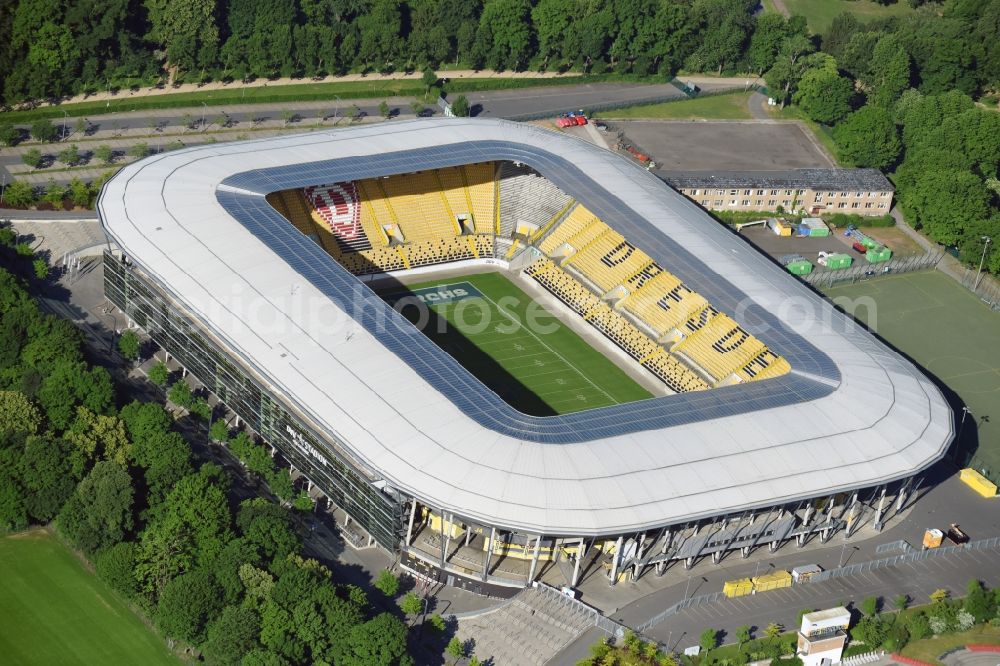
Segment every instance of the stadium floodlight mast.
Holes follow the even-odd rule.
[[[973,291],[975,292],[979,285],[987,251],[988,246],[992,242],[992,238],[988,236],[982,236],[981,238],[984,242],[983,251],[978,271],[976,280],[974,284]]]

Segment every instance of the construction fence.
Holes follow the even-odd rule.
[[[799,276],[802,280],[818,288],[826,288],[846,283],[853,284],[857,282],[893,274],[905,273],[935,268],[944,255],[944,252],[934,252],[919,255],[899,257],[875,264],[860,263],[848,269],[815,271],[807,275]]]

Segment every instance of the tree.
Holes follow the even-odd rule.
[[[149,154],[149,149],[147,143],[138,143],[129,148],[128,152],[130,156],[136,159],[141,159],[145,157]]]
[[[415,616],[420,613],[423,607],[423,603],[419,595],[411,591],[403,596],[399,603],[400,608],[405,614]]]
[[[178,576],[165,585],[159,599],[156,612],[156,623],[167,636],[183,640],[196,645],[205,641],[207,624],[216,618],[222,607],[222,590],[210,572],[200,569]]]
[[[489,68],[499,71],[506,69],[520,70],[526,66],[531,55],[534,39],[531,20],[531,6],[528,0],[494,0],[485,5],[480,18],[476,46],[483,55],[485,63]]]
[[[882,622],[878,615],[867,615],[860,620],[851,631],[852,638],[856,638],[872,649],[879,648],[888,636],[888,627],[887,623]]]
[[[845,11],[833,18],[829,29],[822,39],[822,50],[835,58],[840,62],[844,52],[853,35],[860,29],[861,25],[856,15],[849,11]]]
[[[996,613],[996,601],[994,596],[985,590],[982,584],[977,580],[972,580],[968,582],[967,591],[967,595],[963,603],[964,610],[972,616],[976,623],[982,623],[994,617]]]
[[[137,543],[130,541],[125,541],[111,546],[100,551],[96,554],[93,561],[97,575],[114,589],[128,598],[133,598],[137,592],[137,582],[135,576],[135,569],[137,550]]]
[[[747,60],[751,69],[759,75],[773,66],[787,33],[787,28],[785,19],[781,14],[766,12],[755,17],[755,27],[747,53]]]
[[[22,153],[22,159],[23,163],[33,169],[38,169],[42,162],[42,154],[36,147]]]
[[[452,104],[452,112],[459,117],[467,117],[470,112],[469,104],[467,98],[463,95],[459,95]]]
[[[815,49],[812,44],[804,35],[798,34],[786,39],[772,67],[764,76],[766,84],[773,91],[782,91],[778,96],[782,109],[794,91],[802,74],[808,67],[808,60],[804,57]]]
[[[705,629],[699,637],[699,646],[703,652],[708,652],[712,650],[717,646],[718,640],[718,631],[714,629]]]
[[[58,516],[58,525],[61,531],[77,546],[89,554],[121,542],[133,527],[132,506],[134,493],[130,476],[119,464],[109,461],[99,461],[81,482]]]
[[[59,131],[55,125],[49,120],[41,119],[34,122],[30,129],[30,135],[37,141],[45,143],[54,141],[57,138]]]
[[[738,649],[742,649],[743,644],[744,644],[751,640],[751,630],[749,625],[742,625],[736,629],[735,635],[738,643]]]
[[[846,119],[834,128],[833,135],[839,153],[842,159],[859,167],[888,168],[896,162],[901,150],[898,130],[887,110],[876,106],[867,105],[848,115]]]
[[[23,487],[25,508],[31,520],[41,523],[47,523],[55,517],[73,492],[78,478],[74,473],[71,461],[72,454],[71,447],[63,440],[46,436],[29,436],[26,440],[23,451],[17,466],[17,474]]]
[[[15,146],[20,139],[21,135],[20,130],[13,125],[8,123],[0,124],[0,144],[7,146]]]
[[[168,392],[168,399],[177,406],[185,408],[189,408],[192,404],[194,397],[191,388],[183,378],[172,383]]]
[[[108,145],[100,145],[95,149],[94,154],[95,157],[100,160],[106,165],[112,164],[114,160],[114,152]]]
[[[74,205],[82,208],[90,205],[92,197],[92,191],[86,184],[78,178],[74,176],[69,183],[69,197]]]
[[[80,160],[80,155],[78,147],[75,143],[70,145],[58,153],[58,160],[68,166],[75,166]]]
[[[894,597],[893,604],[896,610],[899,611],[905,610],[909,606],[910,599],[909,595],[905,594],[901,594]]]
[[[41,425],[42,417],[34,403],[19,391],[12,391],[0,390],[0,437],[13,433],[22,433],[28,435],[36,433]]]
[[[134,361],[138,359],[140,351],[140,342],[137,334],[132,329],[126,329],[119,338],[118,343],[118,348],[123,357],[129,360]]]
[[[852,81],[839,75],[836,71],[822,67],[807,70],[801,77],[793,100],[812,120],[829,125],[836,123],[851,111],[851,99],[854,93]]]
[[[350,629],[346,662],[362,666],[390,666],[397,663],[406,653],[406,639],[407,631],[405,625],[397,618],[388,613],[381,613],[371,620],[355,626]]]
[[[241,606],[230,605],[225,607],[219,616],[208,627],[208,640],[205,646],[205,651],[212,661],[221,664],[248,664],[244,657],[257,646],[257,639],[260,632],[260,617],[253,609]],[[259,662],[271,666],[279,666],[286,663],[275,655],[271,655],[271,660]]]
[[[384,99],[379,105],[379,112],[384,118],[389,119],[391,110],[389,105]]]
[[[961,229],[974,225],[976,221],[985,218],[988,212],[989,194],[982,180],[969,171],[945,168],[934,168],[921,172],[912,186],[902,191],[901,200],[904,209],[914,221],[922,227],[931,238],[946,245],[953,245],[961,241]]]
[[[874,48],[868,74],[865,81],[869,103],[890,109],[910,85],[910,58],[895,35],[888,35],[881,38]]]
[[[453,664],[457,664],[459,660],[466,656],[465,644],[457,637],[452,637],[447,646],[446,647],[446,654],[454,658]]]
[[[438,80],[438,76],[434,69],[429,66],[423,70],[421,80],[425,87],[425,95],[429,92],[431,88],[437,84]]]
[[[34,188],[24,181],[14,180],[7,186],[4,197],[6,204],[16,207],[26,207],[32,204],[35,200]]]
[[[864,599],[861,605],[862,612],[867,616],[873,616],[878,613],[879,605],[879,598],[876,596],[869,596]]]
[[[82,135],[86,133],[89,128],[89,123],[85,118],[79,117],[76,121],[74,126],[75,132]]]
[[[37,400],[43,408],[50,425],[58,430],[66,430],[77,414],[77,406],[83,406],[96,413],[106,413],[112,405],[114,398],[114,390],[110,376],[103,367],[90,367],[82,361],[61,360],[56,362],[43,380],[36,395]]]
[[[764,632],[766,639],[773,640],[779,637],[782,631],[782,628],[780,624],[772,622],[773,623],[769,623]]]
[[[49,267],[46,261],[40,258],[37,258],[32,261],[33,272],[37,280],[46,280],[49,274]]]
[[[262,498],[254,498],[241,503],[236,522],[238,528],[248,543],[256,546],[266,559],[283,558],[299,549],[301,544],[293,525],[291,517],[287,510]]]
[[[43,200],[51,204],[55,209],[63,208],[66,195],[66,188],[50,178],[43,192]]]
[[[395,597],[399,590],[399,578],[388,569],[384,569],[379,574],[374,584],[376,588],[380,590],[386,597]]]
[[[169,377],[169,371],[166,365],[162,362],[157,362],[150,370],[148,374],[149,379],[155,384],[162,387],[166,384]]]
[[[215,19],[216,3],[200,0],[146,0],[145,5],[148,15],[150,30],[148,37],[165,47],[168,64],[179,66],[182,70],[191,71],[200,66],[207,66],[213,63],[218,52],[219,40],[219,31]]]
[[[911,639],[916,640],[920,640],[930,635],[931,631],[928,617],[924,612],[920,611],[910,616],[906,622],[906,626],[909,632]]]
[[[211,426],[209,431],[209,435],[211,439],[217,442],[224,443],[228,442],[229,438],[229,427],[225,420],[220,418],[214,421]]]

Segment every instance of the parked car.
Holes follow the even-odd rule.
[[[865,254],[868,249],[866,246],[859,242],[854,242],[851,247],[856,251],[861,254]]]

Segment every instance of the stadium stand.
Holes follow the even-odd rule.
[[[685,392],[727,383],[764,379],[788,372],[788,364],[642,251],[529,167],[509,162],[489,162],[372,179],[315,186],[276,193],[267,200],[299,230],[314,240],[355,275],[412,268],[468,259],[498,256],[509,259],[532,242],[544,254],[528,266],[525,272],[674,391]],[[518,223],[528,223],[539,230],[530,240],[517,235]]]
[[[537,227],[542,227],[560,213],[571,202],[571,198],[529,167],[504,161],[498,169],[499,188],[500,194],[499,203],[500,235],[510,237],[516,232],[518,223],[528,223]]]
[[[320,225],[332,233],[342,252],[356,252],[371,249],[372,245],[361,224],[361,208],[354,183],[348,182],[304,188],[304,194],[313,212],[313,220],[318,216]],[[309,216],[310,212],[301,198],[296,197],[296,206],[289,208],[293,215]]]
[[[464,177],[473,214],[475,229],[476,233],[497,233],[497,216],[496,209],[497,187],[495,174],[496,170],[495,164],[490,162],[462,166],[462,172]]]

